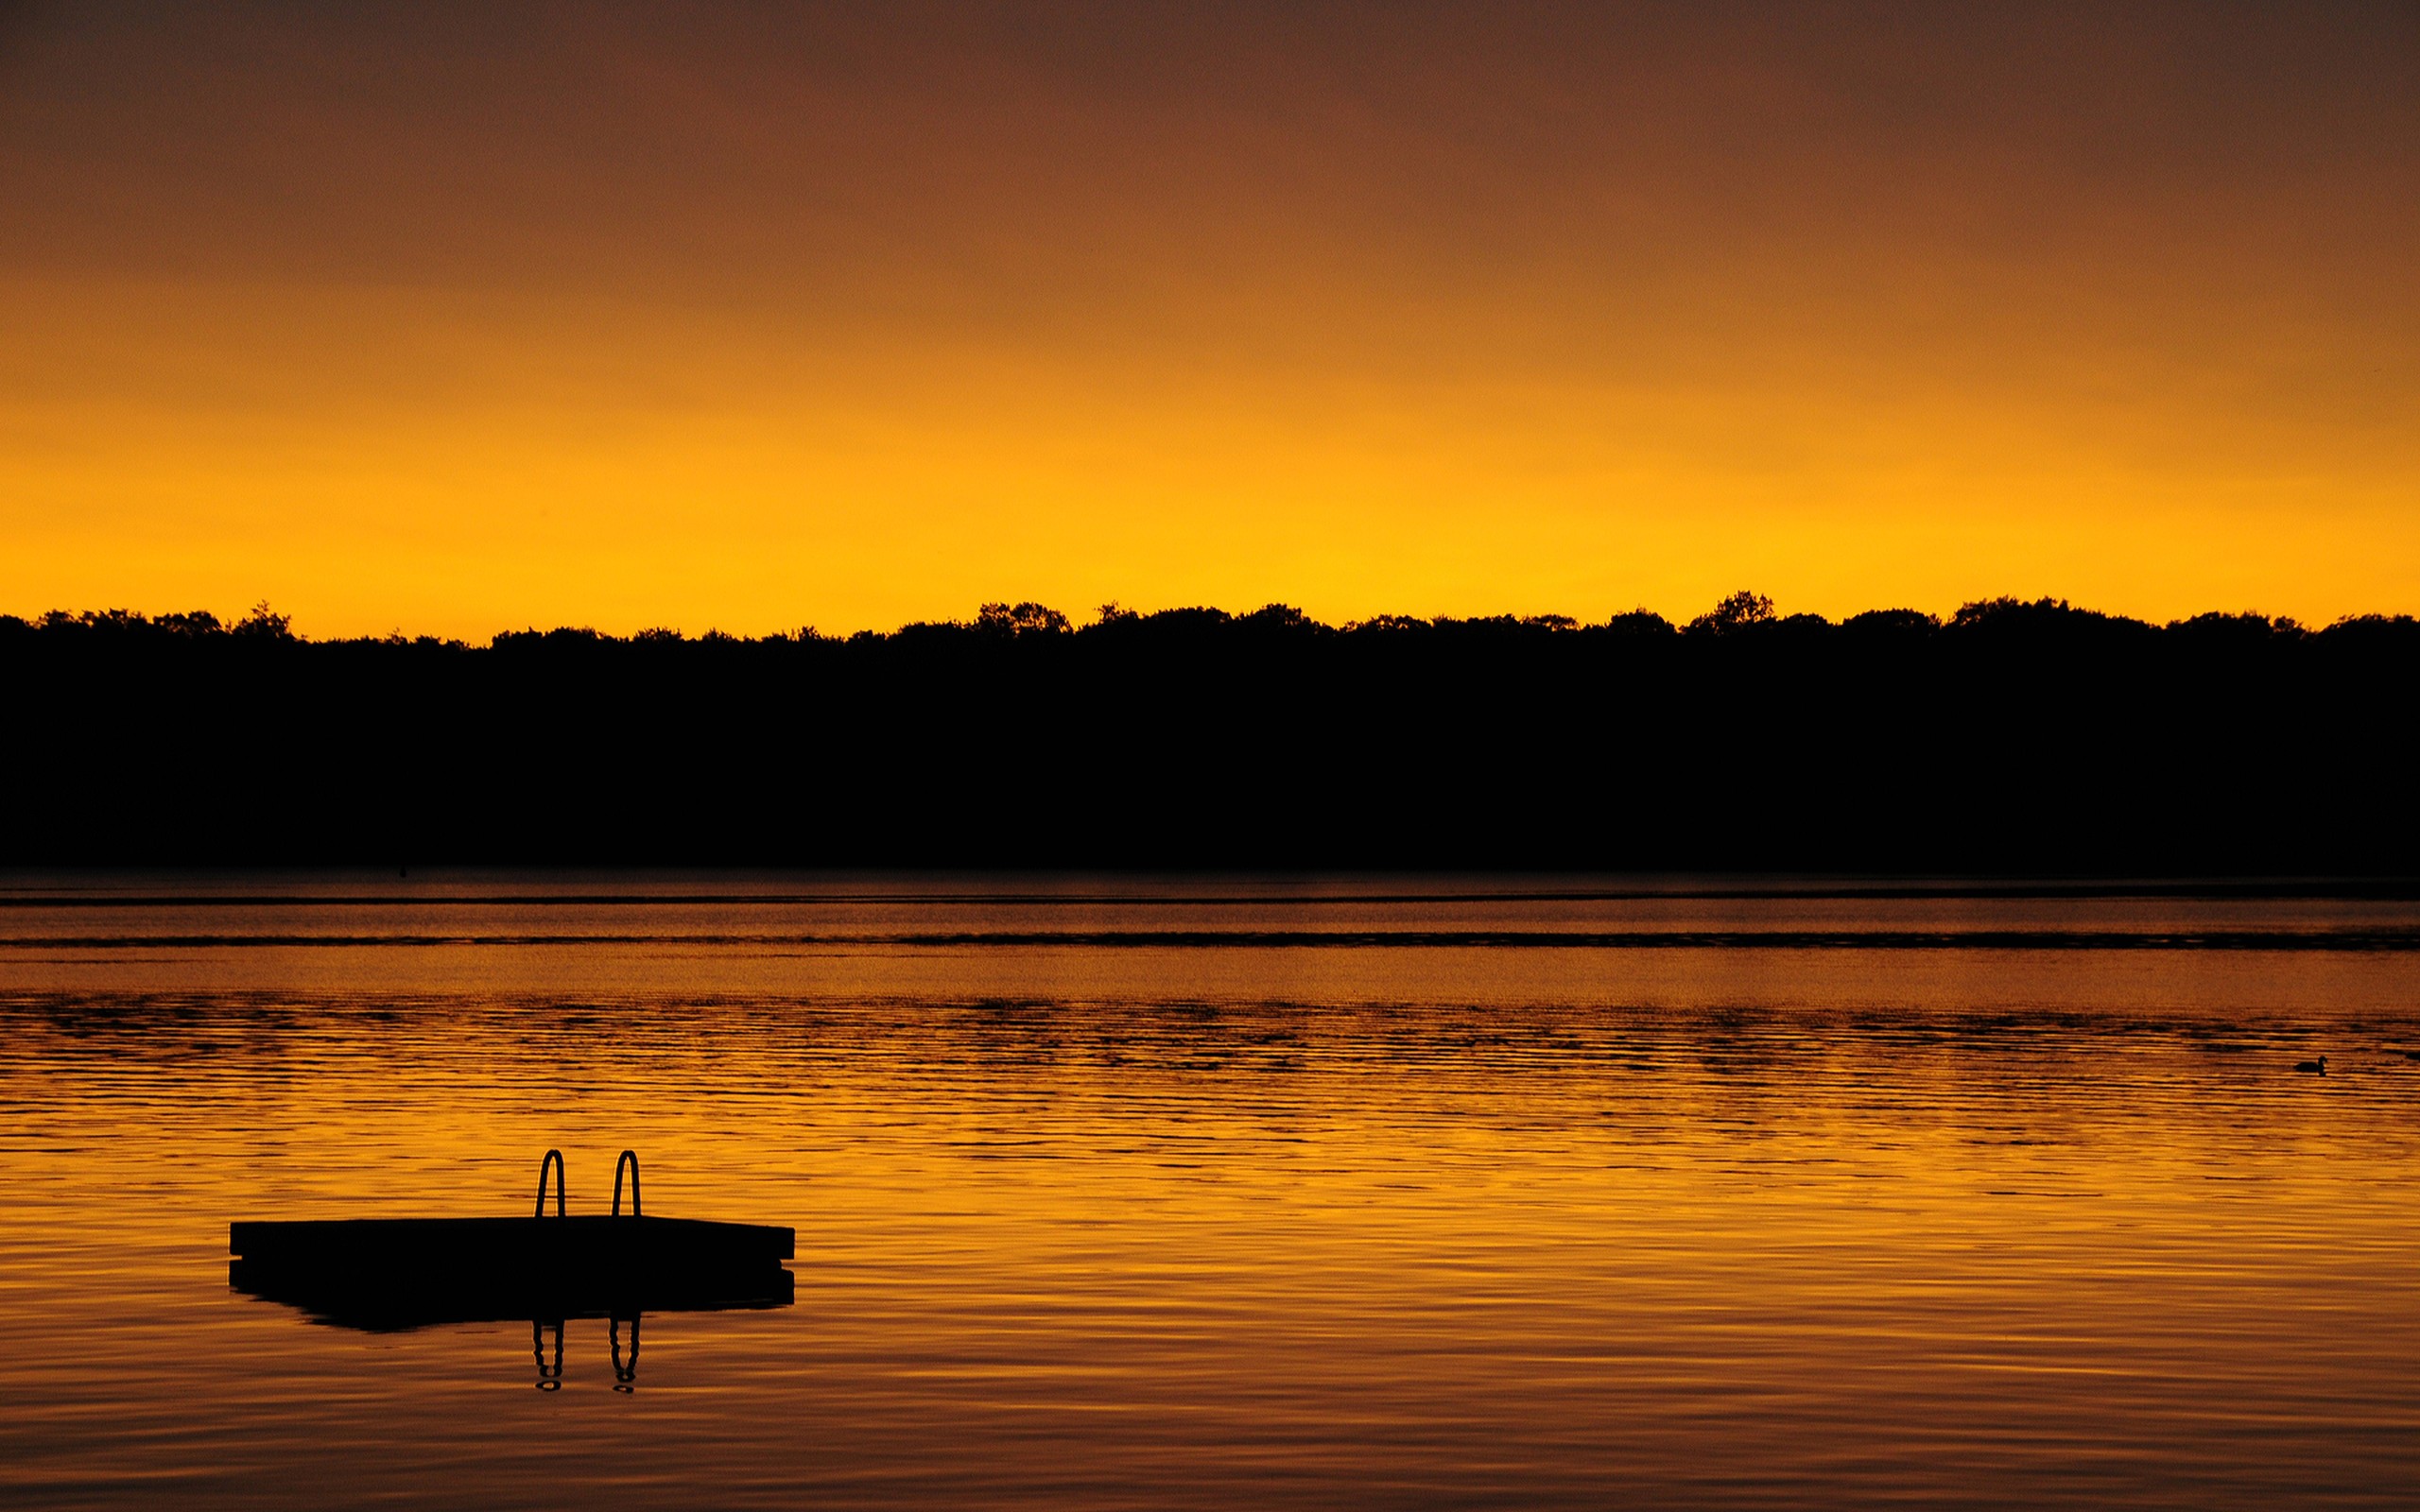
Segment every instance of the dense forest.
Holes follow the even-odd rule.
[[[2420,826],[2406,716],[2420,668],[2420,622],[2362,616],[2317,629],[2256,615],[2205,615],[2160,627],[2046,600],[1972,603],[1948,619],[1892,610],[1830,623],[1742,593],[1683,627],[1643,610],[1590,625],[1556,617],[1319,624],[1295,610],[1103,611],[1081,628],[1038,604],[987,605],[973,621],[839,637],[514,632],[479,646],[429,639],[303,641],[265,606],[242,621],[108,612],[0,618],[9,730],[0,756],[9,799],[0,863],[710,863],[812,866],[1448,867],[2172,873],[2412,872]]]

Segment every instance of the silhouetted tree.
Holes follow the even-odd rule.
[[[307,642],[264,607],[233,627],[201,610],[150,618],[126,609],[0,618],[0,676],[17,739],[0,743],[0,789],[12,795],[0,862],[301,862],[378,860],[951,865],[1757,867],[2031,870],[2409,870],[2420,835],[2398,693],[2420,674],[2420,623],[2359,615],[2316,631],[2255,614],[2200,615],[2164,627],[2048,600],[1978,600],[1943,624],[1916,610],[1778,618],[1759,594],[1734,594],[1685,633],[1643,609],[1583,627],[1561,616],[1379,617],[1334,628],[1288,605],[1108,612],[1080,630],[1039,603],[986,605],[972,620],[834,637],[527,628],[475,647],[425,636]]]
[[[1934,616],[1910,608],[1864,611],[1848,618],[1841,623],[1842,629],[1864,634],[1905,636],[1926,636],[1939,628],[1940,621]]]
[[[1612,615],[1604,628],[1617,637],[1646,640],[1664,640],[1677,633],[1675,627],[1663,616],[1641,607],[1627,612]]]
[[[1064,633],[1070,628],[1070,622],[1064,614],[1037,603],[1028,601],[1011,605],[1005,603],[986,603],[980,607],[977,622],[977,628],[991,634],[1013,636]]]
[[[292,639],[289,616],[274,612],[268,600],[262,599],[231,630],[235,635],[268,640],[285,641]]]
[[[1740,591],[1726,596],[1710,610],[1690,621],[1686,628],[1693,633],[1726,633],[1748,627],[1772,622],[1774,617],[1774,606],[1772,598],[1747,591]]]

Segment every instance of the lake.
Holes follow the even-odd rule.
[[[0,1498],[10,1507],[821,1506],[2410,1506],[2420,1475],[2420,903],[2392,888],[2077,889],[1614,878],[1159,879],[417,872],[410,875],[8,877],[0,887]],[[573,1211],[604,1211],[617,1151],[640,1153],[648,1211],[796,1226],[794,1306],[363,1332],[231,1288],[227,1224],[238,1218],[525,1213],[548,1147],[566,1154]]]

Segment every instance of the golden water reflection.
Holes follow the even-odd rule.
[[[1767,1505],[1878,1502],[2153,1506],[2405,1504],[2420,1475],[2419,955],[2394,950],[1571,950],[879,946],[801,958],[786,945],[666,943],[683,904],[567,911],[614,945],[42,946],[0,954],[0,1491],[12,1505],[555,1504],[593,1497],[629,1505]],[[538,1392],[514,1322],[373,1336],[317,1326],[226,1286],[226,1222],[236,1217],[521,1212],[546,1147],[567,1152],[573,1210],[603,1211],[616,1152],[643,1152],[650,1212],[796,1225],[798,1305],[782,1312],[650,1315],[644,1381],[621,1375],[636,1327],[577,1319],[538,1340]],[[2287,907],[2290,929],[2408,927],[2394,905]],[[246,902],[195,934],[291,934],[302,910]],[[1299,902],[1234,903],[1254,929],[1299,925]],[[1901,917],[1879,903],[1834,928],[1882,927]],[[2073,903],[2103,925],[2137,905]]]

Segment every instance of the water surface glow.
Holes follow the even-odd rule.
[[[2404,1505],[2420,1479],[2420,1205],[2409,1176],[2420,1136],[2420,905],[2394,897],[1990,894],[1402,878],[1308,884],[1003,879],[522,877],[16,879],[0,899],[0,1498],[35,1507],[430,1504],[1013,1505],[1853,1504]],[[562,1390],[535,1391],[551,1343],[515,1322],[375,1335],[321,1326],[226,1286],[231,1217],[522,1211],[544,1147],[567,1151],[574,1210],[603,1211],[617,1149],[643,1152],[649,1211],[796,1224],[799,1305],[780,1312],[648,1315],[632,1391],[618,1392],[605,1321],[568,1323]]]

